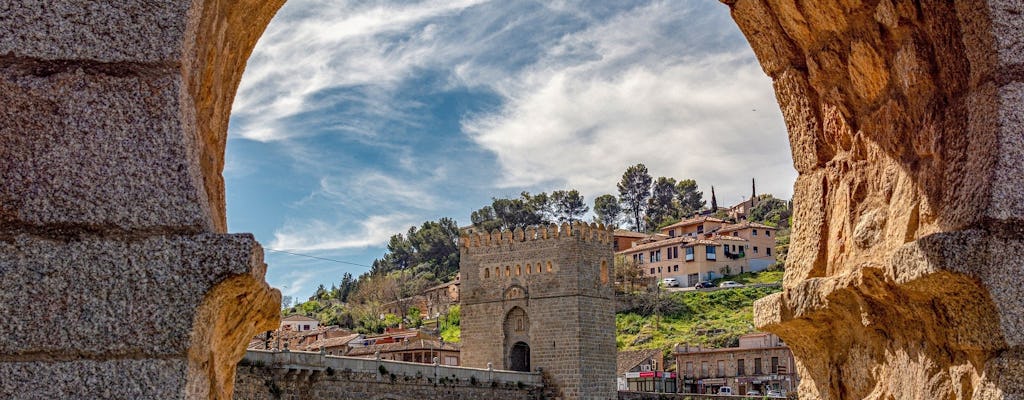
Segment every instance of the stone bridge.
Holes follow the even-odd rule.
[[[414,363],[375,359],[329,356],[322,353],[249,350],[237,367],[234,398],[241,400],[335,400],[343,399],[402,400],[451,399],[460,400],[534,400],[553,397],[548,393],[541,373],[504,371]]]

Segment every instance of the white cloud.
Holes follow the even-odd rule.
[[[705,27],[667,34],[660,28],[678,19],[702,17],[668,3],[656,3],[565,38],[540,61],[517,75],[494,84],[508,101],[501,112],[465,119],[464,128],[475,142],[496,154],[503,171],[502,187],[576,187],[590,197],[614,191],[616,183],[627,165],[643,162],[653,175],[696,179],[708,197],[713,184],[722,203],[732,203],[739,194],[749,193],[749,179],[756,176],[761,184],[759,190],[788,197],[795,174],[791,166],[785,132],[769,79],[765,76],[746,46],[700,48],[703,37],[687,38]]]
[[[410,226],[416,225],[418,221],[415,217],[405,214],[395,214],[393,215],[373,215],[356,224],[352,224],[350,219],[333,223],[315,219],[288,225],[274,232],[274,238],[269,247],[274,249],[294,251],[313,251],[364,248],[384,245],[392,235],[404,231]]]
[[[351,1],[293,0],[272,22],[256,47],[245,71],[233,108],[233,114],[241,125],[234,128],[239,137],[261,141],[274,141],[302,135],[306,132],[289,129],[283,120],[343,102],[361,105],[360,110],[372,118],[410,118],[388,93],[416,68],[445,59],[447,52],[437,49],[434,36],[437,28],[426,23],[432,19],[450,15],[485,2],[481,0],[427,1],[409,5],[377,4]],[[325,91],[342,87],[361,89],[358,98],[332,99]],[[360,126],[348,126],[346,130],[373,134]],[[402,43],[387,35],[408,35]]]

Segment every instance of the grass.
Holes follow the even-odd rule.
[[[782,281],[784,271],[780,270],[771,270],[773,271],[752,272],[748,272],[741,274],[728,276],[724,278],[720,278],[713,281],[716,286],[722,281],[734,281],[743,284],[766,284],[779,283]]]
[[[686,343],[711,347],[728,347],[736,344],[740,335],[754,332],[752,308],[753,301],[781,290],[776,287],[751,287],[713,291],[692,291],[664,293],[675,305],[673,312],[664,316],[644,315],[634,312],[617,313],[616,318],[616,335],[617,347],[621,350],[652,349],[657,348],[669,353],[675,344]],[[738,281],[735,276],[729,279]]]

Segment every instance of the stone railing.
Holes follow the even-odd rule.
[[[425,377],[437,383],[441,380],[466,383],[476,382],[480,386],[504,385],[509,384],[528,387],[540,387],[545,386],[540,372],[521,372],[416,363],[368,358],[333,356],[315,352],[248,350],[240,364],[260,366],[283,370],[311,372],[343,371],[356,373],[377,374],[383,379],[392,375],[400,377]]]

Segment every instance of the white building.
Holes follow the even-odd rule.
[[[308,317],[300,315],[292,315],[282,319],[281,325],[281,331],[309,331],[317,329],[318,325],[318,320]]]

